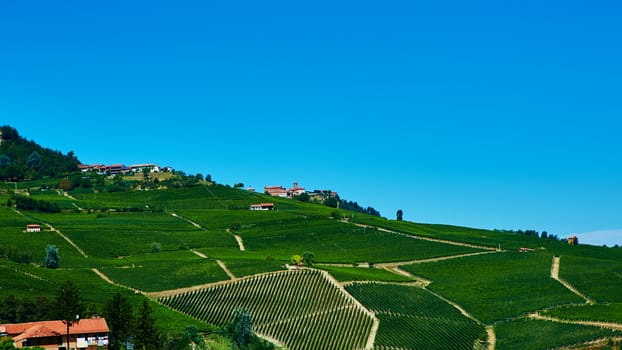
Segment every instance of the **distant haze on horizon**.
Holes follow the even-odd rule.
[[[266,185],[290,186],[295,180],[306,189],[333,189],[345,199],[378,209],[384,217],[393,218],[400,208],[406,220],[494,229],[532,229],[566,237],[576,233],[584,243],[601,234],[584,232],[606,231],[605,244],[619,244],[622,227],[622,136],[622,37],[621,4],[610,2],[585,3],[528,1],[512,4],[489,1],[396,2],[382,6],[371,2],[315,2],[310,5],[287,2],[205,3],[197,0],[172,3],[140,0],[129,2],[7,2],[0,5],[1,40],[0,123],[15,127],[22,136],[64,153],[72,149],[83,163],[157,163],[192,173],[211,174],[218,183],[242,183],[261,189]]]

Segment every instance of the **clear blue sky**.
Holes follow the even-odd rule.
[[[104,1],[4,1],[0,5],[0,124],[14,125],[23,136],[64,152],[74,150],[83,163],[122,163],[153,162],[194,173],[210,174],[220,183],[244,182],[257,188],[295,182],[307,188],[331,188],[343,197],[380,210],[383,216],[393,218],[397,209],[403,209],[407,220],[491,228],[544,230],[559,235],[614,229],[607,242],[622,244],[622,211],[622,10],[615,1],[493,1],[311,2]]]

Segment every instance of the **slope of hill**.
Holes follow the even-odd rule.
[[[21,210],[12,206],[0,206],[0,302],[9,295],[47,296],[67,279],[73,280],[94,309],[100,309],[120,289],[136,306],[146,299],[152,304],[160,327],[173,333],[193,324],[209,334],[214,328],[207,322],[224,325],[236,307],[242,306],[254,313],[256,330],[268,338],[289,348],[318,348],[325,343],[331,349],[415,349],[440,348],[487,349],[546,349],[591,343],[593,347],[622,340],[619,291],[622,286],[622,249],[580,245],[574,246],[555,240],[471,228],[393,221],[370,215],[340,211],[321,205],[273,197],[194,179],[177,188],[160,185],[142,191],[141,179],[108,191],[105,185],[120,178],[91,178],[91,182],[104,181],[102,186],[81,186],[67,192],[57,189],[61,179],[21,182],[19,192],[32,198],[59,204],[60,213]],[[288,271],[291,257],[313,251],[314,263],[310,271]],[[44,268],[45,246],[55,244],[61,256],[60,269]],[[247,208],[253,203],[274,202],[275,211],[252,211]],[[12,186],[0,187],[0,203],[8,203]],[[26,233],[25,226],[33,222],[43,225],[42,233]]]

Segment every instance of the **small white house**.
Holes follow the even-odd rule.
[[[38,224],[28,224],[26,228],[26,231],[29,232],[40,232],[41,230],[41,226]]]
[[[254,211],[256,210],[265,211],[270,210],[274,210],[274,203],[261,203],[257,204],[252,204],[249,209]]]

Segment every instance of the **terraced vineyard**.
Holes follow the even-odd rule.
[[[291,349],[362,349],[366,347],[373,322],[373,315],[361,307],[346,293],[330,281],[324,273],[314,270],[301,270],[271,273],[194,291],[159,298],[161,303],[203,321],[221,326],[231,321],[234,309],[240,307],[247,309],[252,315],[255,329],[258,333],[274,338],[286,345]]]
[[[425,290],[415,287],[402,285],[379,283],[356,283],[345,287],[349,292],[376,314],[380,321],[374,348],[379,350],[392,349],[428,349],[432,350],[459,349],[471,350],[475,348],[485,348],[486,340],[486,333],[483,325],[462,315],[457,309]]]

